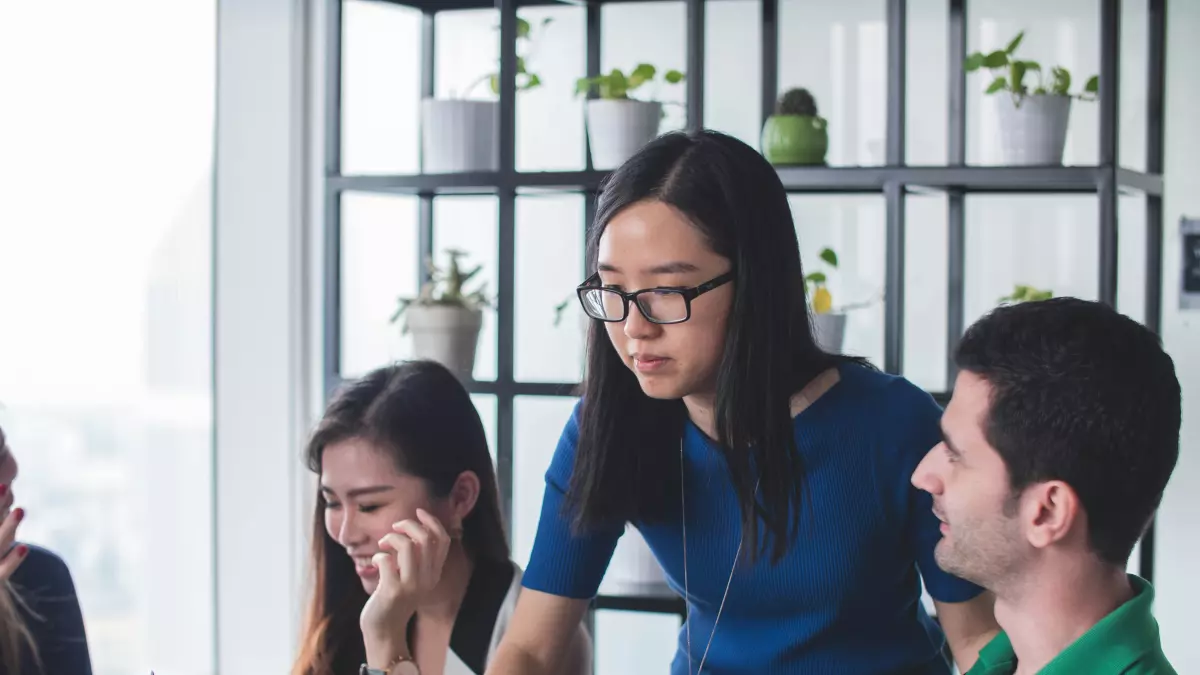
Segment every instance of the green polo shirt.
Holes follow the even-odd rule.
[[[1140,577],[1130,574],[1129,578],[1135,592],[1134,597],[1117,608],[1064,650],[1040,671],[1038,675],[1178,675],[1162,652],[1158,625],[1151,612],[1154,595],[1153,587]],[[1017,666],[1017,659],[1009,639],[1004,632],[1000,632],[980,653],[977,662],[965,675],[1013,675]]]

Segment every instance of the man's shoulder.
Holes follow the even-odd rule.
[[[1164,653],[1159,649],[1146,654],[1122,671],[1121,675],[1178,675],[1178,673],[1167,659]]]

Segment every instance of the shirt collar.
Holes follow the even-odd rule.
[[[1101,620],[1087,632],[1064,650],[1041,671],[1040,675],[1063,675],[1088,672],[1121,672],[1149,652],[1161,650],[1158,624],[1152,614],[1154,590],[1150,583],[1136,575],[1127,574],[1135,595]],[[1006,675],[1015,671],[1017,659],[1007,634],[1002,631],[981,650],[976,664],[967,675]]]

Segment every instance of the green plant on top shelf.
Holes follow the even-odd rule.
[[[456,307],[469,311],[475,311],[492,305],[486,294],[486,283],[480,284],[474,291],[467,291],[466,286],[483,269],[481,264],[465,270],[459,261],[467,255],[466,251],[449,248],[446,253],[450,261],[445,269],[439,267],[430,260],[426,261],[428,279],[422,286],[418,295],[413,298],[399,298],[397,309],[390,319],[390,324],[398,321],[411,306],[447,306]]]
[[[516,35],[518,47],[526,44],[526,52],[522,55],[519,49],[516,60],[516,91],[525,91],[541,86],[542,81],[539,75],[529,70],[527,64],[534,54],[536,45],[535,32],[540,35],[552,21],[551,17],[544,18],[539,24],[536,32],[533,25],[528,20],[518,17]],[[480,85],[486,82],[492,94],[499,95],[500,91],[499,71],[494,71],[480,76],[465,89],[462,98],[466,98]]]
[[[810,117],[818,117],[817,104],[813,95],[806,88],[793,88],[786,91],[776,102],[776,115],[790,115]]]
[[[996,76],[986,90],[987,95],[1004,91],[1009,92],[1018,106],[1025,97],[1033,95],[1067,96],[1088,101],[1095,100],[1098,91],[1099,77],[1095,74],[1087,80],[1081,92],[1077,94],[1071,94],[1072,76],[1064,66],[1054,66],[1047,71],[1036,61],[1017,58],[1014,54],[1026,34],[1021,30],[1004,48],[987,53],[977,51],[967,56],[963,68],[968,72],[974,72],[986,67]],[[1036,74],[1036,81],[1027,82],[1026,77],[1031,73]]]
[[[1038,289],[1030,285],[1016,284],[1012,293],[998,299],[998,303],[1003,304],[1013,304],[1051,299],[1054,293],[1050,290]]]
[[[658,72],[655,66],[647,63],[639,63],[628,75],[616,67],[607,73],[590,78],[586,77],[577,79],[575,92],[577,96],[586,95],[594,89],[601,99],[616,100],[631,99],[630,93],[654,82]],[[678,70],[671,69],[662,74],[662,81],[668,84],[678,84],[685,79],[685,74]]]

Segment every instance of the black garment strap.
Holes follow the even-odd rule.
[[[515,569],[510,562],[479,561],[476,565],[456,618],[450,641],[450,648],[472,672],[481,675],[485,672],[487,655],[499,612],[508,593],[515,575]]]

